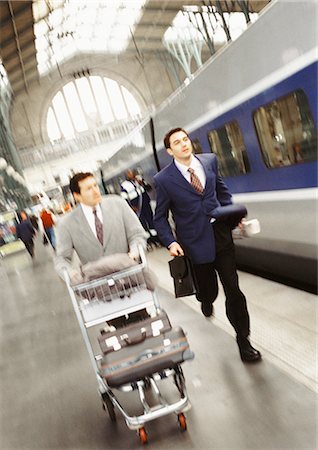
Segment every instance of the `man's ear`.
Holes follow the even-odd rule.
[[[172,152],[171,148],[167,148],[166,150],[169,155],[173,156],[173,150]]]
[[[80,196],[81,198],[80,194],[79,194],[75,192],[73,192],[73,196],[75,200],[77,203],[80,202]]]

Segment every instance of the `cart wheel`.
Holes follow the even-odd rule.
[[[138,432],[139,432],[139,435],[141,443],[144,445],[148,443],[148,436],[144,427],[140,428]]]
[[[183,413],[179,413],[178,416],[179,425],[181,430],[182,431],[186,431],[187,429],[186,419]]]
[[[105,394],[102,394],[103,408],[105,410],[107,409],[109,416],[112,422],[116,422],[116,416],[114,406],[107,393],[103,393]]]

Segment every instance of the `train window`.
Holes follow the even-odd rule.
[[[199,140],[200,139],[193,139],[192,141],[193,149],[195,154],[202,154],[202,149],[201,144]]]
[[[241,131],[237,121],[232,121],[217,129],[209,132],[208,135],[211,151],[216,154],[218,158],[220,175],[224,177],[229,176],[235,176],[246,173],[250,171],[250,167]]]
[[[267,167],[272,168],[291,165],[317,159],[316,153],[317,143],[317,134],[307,98],[304,92],[299,89],[256,110],[253,117],[264,161]]]

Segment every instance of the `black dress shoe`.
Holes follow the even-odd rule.
[[[249,338],[245,338],[237,337],[237,341],[242,362],[255,362],[260,361],[262,357],[260,352],[251,345],[248,339]]]
[[[211,317],[213,313],[213,303],[210,301],[202,301],[201,304],[201,310],[204,316],[207,317]]]

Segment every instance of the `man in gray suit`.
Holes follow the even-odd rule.
[[[77,173],[70,181],[70,189],[78,205],[74,210],[64,216],[57,225],[57,243],[55,263],[55,267],[60,276],[63,277],[63,268],[67,269],[72,282],[78,281],[79,272],[73,268],[72,261],[74,249],[82,265],[97,260],[104,256],[120,253],[128,253],[131,258],[137,259],[139,255],[138,250],[139,244],[146,248],[146,234],[137,217],[125,201],[120,196],[112,195],[102,197],[98,185],[92,173]]]

